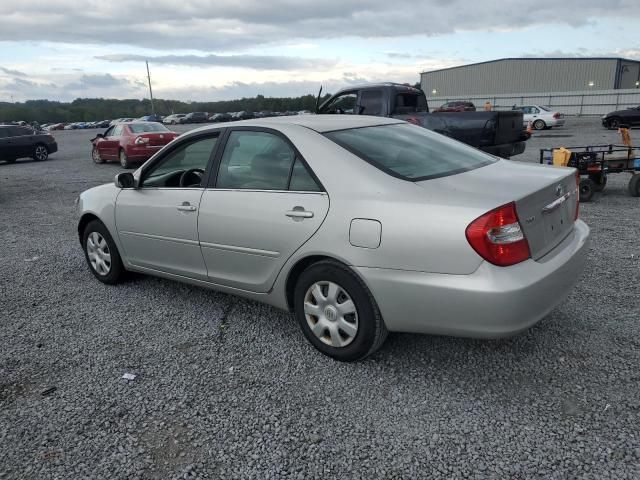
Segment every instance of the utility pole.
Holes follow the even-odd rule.
[[[150,95],[151,103],[152,113],[155,117],[155,111],[153,97],[151,82],[149,68],[148,61],[145,61],[146,65],[148,80]]]

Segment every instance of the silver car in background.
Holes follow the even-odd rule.
[[[537,130],[549,129],[553,127],[559,127],[565,124],[565,115],[548,107],[537,105],[528,105],[526,106],[513,107],[513,110],[517,110],[523,112],[523,126],[526,127],[531,123],[532,127]]]
[[[504,161],[413,124],[380,117],[337,115],[306,115],[243,121],[201,128],[183,134],[160,151],[136,171],[117,174],[115,183],[92,188],[80,194],[78,234],[90,269],[98,280],[110,284],[121,281],[126,271],[142,272],[246,297],[294,312],[305,336],[318,350],[338,360],[351,361],[366,357],[382,345],[389,331],[495,338],[515,334],[532,326],[560,302],[577,282],[585,261],[590,229],[578,218],[576,170]]]

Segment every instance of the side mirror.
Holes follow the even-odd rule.
[[[116,187],[121,188],[136,188],[136,182],[134,177],[131,172],[124,172],[116,175],[115,179],[115,183]]]

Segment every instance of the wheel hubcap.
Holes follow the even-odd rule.
[[[94,271],[103,276],[108,274],[110,272],[111,264],[111,260],[110,251],[107,243],[103,236],[98,232],[93,232],[88,235],[86,249],[90,264]]]
[[[36,157],[40,160],[42,160],[46,158],[47,153],[45,148],[41,146],[40,146],[36,148],[36,152],[35,153]]]
[[[100,160],[100,156],[98,151],[97,148],[94,148],[93,151],[93,159],[95,162],[99,162]]]
[[[336,283],[327,281],[320,281],[310,286],[305,295],[304,302],[304,310],[307,323],[314,335],[325,344],[334,347],[344,347],[350,344],[356,336],[358,331],[358,314],[354,303],[346,291]]]

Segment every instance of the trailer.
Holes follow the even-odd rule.
[[[579,188],[580,202],[587,202],[591,201],[595,193],[603,190],[606,185],[608,175],[614,173],[630,173],[631,177],[628,186],[629,195],[640,198],[640,155],[636,156],[627,132],[621,132],[625,145],[612,144],[566,147],[540,149],[540,163],[545,164],[575,167],[581,177]]]

